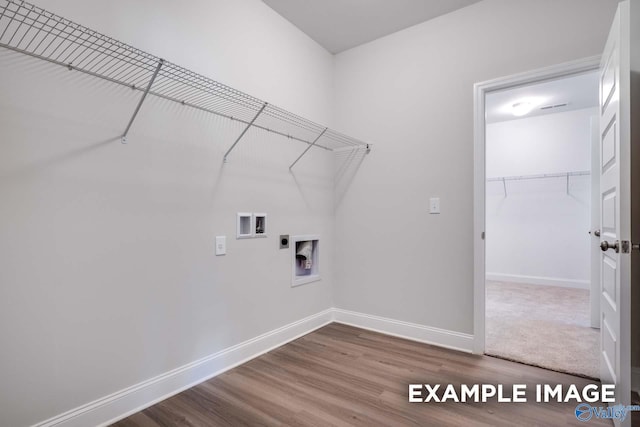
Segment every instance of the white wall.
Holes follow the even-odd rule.
[[[506,182],[507,194],[505,198],[503,182],[487,182],[486,217],[486,270],[488,279],[588,288],[590,271],[590,238],[587,233],[590,228],[590,176],[570,177],[569,195],[566,192],[566,178],[554,178]],[[592,108],[487,124],[486,130],[486,168],[488,178],[510,176],[548,174],[577,171],[589,171],[591,167],[591,117],[597,117],[597,108]]]
[[[313,149],[292,176],[287,167],[307,146],[262,132],[251,131],[222,168],[222,155],[240,132],[243,126],[149,96],[131,131],[127,146],[118,141],[140,97],[140,93],[0,48],[0,343],[0,426],[20,426],[33,424],[331,307],[332,256],[321,253],[322,281],[292,289],[290,252],[278,249],[278,234],[321,234],[323,247],[333,247],[333,210],[332,157]],[[325,124],[331,116],[332,56],[258,0],[125,1],[93,2],[57,0],[36,3],[71,19]],[[270,230],[268,239],[235,240],[235,216],[237,211],[268,212]],[[227,235],[228,256],[214,257],[214,236]]]
[[[473,84],[478,82],[601,53],[617,2],[609,0],[486,0],[461,10],[342,53],[336,57],[335,93],[336,97],[335,121],[337,127],[373,142],[374,150],[362,164],[349,189],[336,208],[335,300],[337,307],[464,333],[473,332]],[[441,196],[442,215],[428,215],[428,201],[431,196]]]

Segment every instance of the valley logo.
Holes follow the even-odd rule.
[[[640,411],[640,405],[631,405],[627,406],[621,405],[617,405],[609,407],[595,407],[585,403],[582,403],[577,406],[575,410],[575,416],[580,421],[586,422],[594,418],[624,421],[630,411]]]

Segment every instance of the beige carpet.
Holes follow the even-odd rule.
[[[487,281],[486,292],[486,354],[491,355],[563,372],[599,379],[599,330],[590,328],[589,305],[589,294],[587,290],[535,285]]]

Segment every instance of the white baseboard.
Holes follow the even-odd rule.
[[[326,310],[241,343],[99,399],[34,425],[33,427],[69,427],[106,426],[135,413],[235,367],[334,321],[403,338],[466,352],[471,352],[473,348],[474,336],[431,327],[375,316],[335,308]]]
[[[421,325],[387,318],[376,316],[340,309],[334,309],[334,322],[341,323],[411,340],[470,353],[473,351],[474,341],[473,335],[467,334]]]
[[[590,282],[586,280],[566,279],[560,278],[533,276],[519,275],[512,274],[491,273],[487,272],[486,275],[487,280],[507,282],[522,283],[540,285],[582,289],[590,289]]]
[[[178,368],[112,394],[37,424],[33,427],[79,427],[108,425],[211,378],[284,344],[332,322],[332,308],[287,325]]]
[[[636,392],[640,395],[640,367],[632,367],[631,372],[631,390]]]

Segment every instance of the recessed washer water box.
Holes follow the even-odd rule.
[[[321,280],[320,272],[319,255],[320,252],[319,235],[300,235],[290,237],[290,244],[292,256],[292,286],[297,286]]]
[[[254,213],[254,237],[267,237],[267,213]]]

